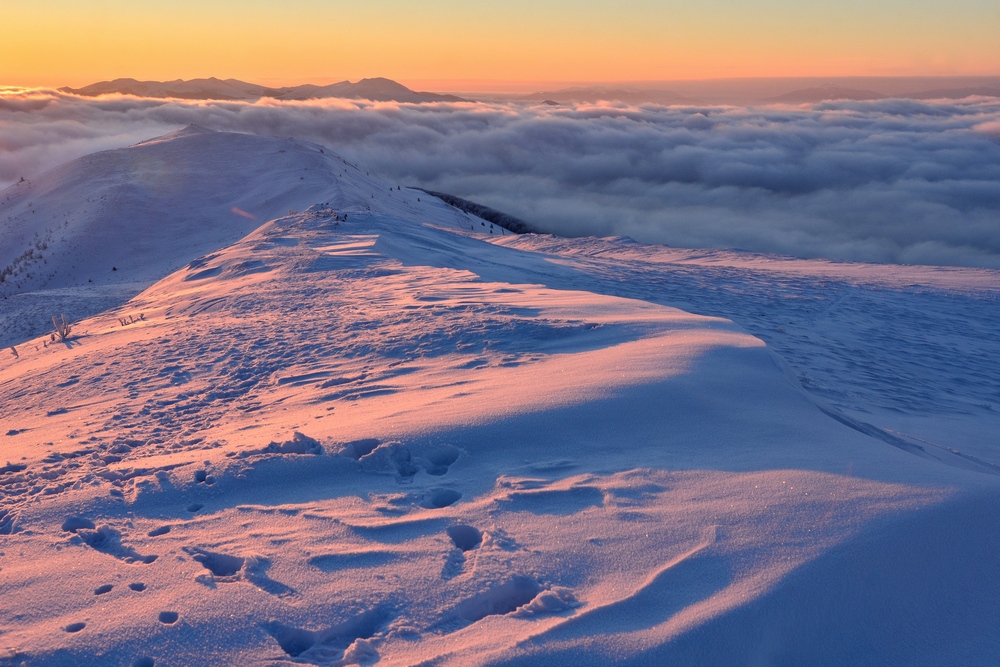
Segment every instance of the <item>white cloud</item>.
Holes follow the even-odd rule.
[[[1000,100],[980,97],[954,103],[896,100],[830,103],[793,107],[526,106],[515,104],[469,103],[418,105],[333,100],[293,103],[198,102],[121,97],[85,99],[50,91],[0,90],[0,185],[34,174],[71,158],[156,136],[193,122],[215,129],[295,137],[324,144],[392,181],[453,193],[516,215],[548,231],[564,234],[628,235],[641,241],[683,246],[721,246],[798,255],[891,262],[935,263],[1000,267]]]

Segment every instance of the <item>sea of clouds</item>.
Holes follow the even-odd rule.
[[[961,101],[890,100],[768,107],[579,105],[574,106],[510,103],[395,104],[336,100],[301,102],[208,102],[125,97],[83,98],[54,91],[0,88],[0,187],[94,151],[128,145],[193,123],[214,129],[293,137],[323,144],[396,184],[417,186],[458,195],[518,216],[541,230],[566,235],[627,235],[639,241],[689,247],[725,247],[793,255],[884,262],[1000,267],[1000,98],[971,98]]]

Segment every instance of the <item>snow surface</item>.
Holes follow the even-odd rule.
[[[346,664],[943,665],[995,664],[1000,648],[1000,446],[995,435],[998,272],[850,264],[642,246],[625,240],[510,236],[421,192],[382,183],[317,145],[195,129],[84,159],[4,192],[2,252],[65,219],[61,234],[2,304],[32,301],[20,314],[77,304],[69,340],[10,338],[19,353],[0,356],[0,665]],[[166,186],[136,190],[149,173]]]

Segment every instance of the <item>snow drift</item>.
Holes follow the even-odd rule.
[[[946,402],[911,434],[888,430],[885,413],[853,403],[844,328],[865,327],[949,298],[975,313],[1000,291],[997,272],[887,268],[647,247],[625,241],[501,235],[484,221],[419,192],[379,183],[347,165],[316,177],[314,205],[267,220],[236,242],[219,244],[108,311],[77,320],[66,343],[30,339],[0,365],[0,427],[7,464],[1,468],[0,660],[10,664],[439,664],[991,664],[1000,648],[1000,551],[993,525],[1000,519],[1000,480],[991,461],[997,445],[972,436],[991,417]],[[272,139],[182,133],[159,140],[180,157],[208,140],[221,164],[263,169],[275,160]],[[862,293],[895,310],[864,308],[810,342],[805,322]],[[897,401],[897,417],[922,398],[920,388],[861,382],[863,390]],[[202,204],[164,199],[229,225],[236,188]],[[959,425],[977,454],[931,443],[930,433]],[[747,328],[787,327],[782,358]],[[870,336],[890,369],[903,369],[898,341]],[[969,395],[936,361],[921,367],[958,397]],[[296,159],[343,165],[328,151],[306,146]],[[162,254],[176,257],[175,234],[150,236]],[[940,341],[919,327],[907,335],[926,352]],[[993,378],[966,362],[964,372],[987,387]],[[973,331],[963,340],[989,347],[988,333]],[[821,393],[803,379],[818,368]],[[699,303],[699,315],[666,304]],[[54,211],[51,193],[33,203]]]

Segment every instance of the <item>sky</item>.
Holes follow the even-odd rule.
[[[395,183],[452,193],[521,217],[543,231],[569,235],[626,235],[643,242],[692,247],[727,247],[800,256],[888,262],[1000,267],[1000,104],[997,97],[961,100],[888,100],[784,106],[763,102],[762,87],[745,106],[708,96],[680,105],[579,104],[556,107],[493,98],[479,103],[402,104],[333,100],[302,102],[193,102],[120,97],[85,99],[52,90],[121,77],[154,80],[216,76],[272,85],[331,82],[381,76],[429,91],[521,90],[600,82],[671,82],[760,88],[761,77],[927,77],[1000,75],[1000,3],[995,0],[840,0],[836,3],[805,0],[507,0],[503,2],[287,0],[281,3],[259,0],[88,0],[0,1],[5,30],[0,41],[0,188],[94,151],[129,145],[195,123],[214,129],[293,137],[323,144]],[[966,84],[913,78],[912,86],[926,90]],[[840,79],[851,87],[866,88],[876,79]],[[785,89],[815,85],[789,79]]]
[[[429,0],[417,3],[400,0],[286,0],[280,3],[261,0],[87,0],[0,0],[0,14],[6,27],[0,43],[0,85],[37,86],[77,86],[120,77],[158,80],[205,77],[234,78],[272,85],[327,82],[383,76],[414,86],[438,90],[487,88],[505,83],[644,81],[740,77],[833,76],[1000,75],[1000,3],[995,0],[839,0],[835,2],[808,0],[519,0],[472,2]]]

